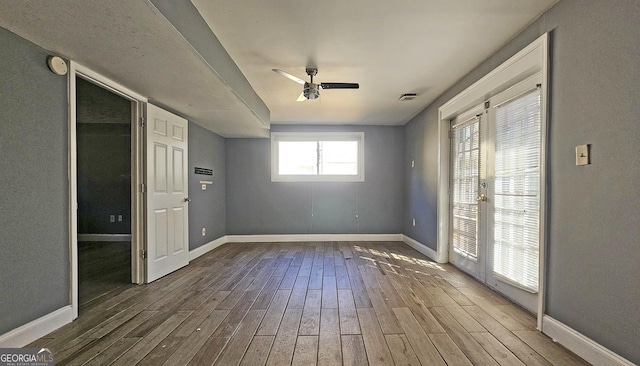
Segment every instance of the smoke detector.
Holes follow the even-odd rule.
[[[417,95],[416,93],[405,93],[404,95],[403,93],[399,99],[399,101],[409,101],[414,99],[418,96]]]

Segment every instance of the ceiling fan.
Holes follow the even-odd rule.
[[[303,101],[306,99],[312,100],[318,98],[320,94],[320,89],[359,89],[359,83],[329,82],[314,83],[313,78],[317,73],[317,68],[306,68],[307,75],[310,76],[310,82],[305,81],[280,69],[273,69],[271,70],[294,81],[304,86],[303,91],[296,101]]]

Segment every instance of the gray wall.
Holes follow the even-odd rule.
[[[0,334],[4,333],[69,304],[69,271],[67,149],[68,124],[67,105],[67,78],[50,73],[46,65],[46,51],[0,27],[0,43],[2,47],[0,54],[0,138],[0,185],[2,192],[0,196],[0,312]]]
[[[363,131],[365,135],[365,182],[355,183],[295,183],[271,182],[270,139],[232,139],[226,141],[227,191],[227,234],[257,234],[360,233],[401,233],[403,178],[401,166],[404,136],[402,127],[350,126],[284,126],[272,126],[272,131]]]
[[[640,313],[638,305],[640,301],[640,200],[637,195],[640,178],[640,111],[638,100],[640,93],[640,2],[629,0],[562,0],[498,52],[455,85],[406,126],[406,157],[416,157],[418,170],[406,170],[406,217],[422,214],[431,221],[414,229],[405,223],[404,232],[435,249],[436,237],[435,226],[437,157],[437,109],[443,104],[545,32],[552,31],[549,138],[548,156],[548,252],[546,313],[633,362],[640,363]],[[591,144],[592,165],[584,167],[575,167],[574,147],[584,143]]]
[[[189,196],[191,200],[189,204],[189,248],[192,250],[225,235],[226,231],[225,174],[225,139],[193,122],[189,122],[189,149],[188,153],[189,179]],[[213,169],[214,177],[194,174],[194,167]],[[207,185],[207,190],[202,190],[200,180],[213,181],[213,185]],[[206,230],[206,237],[201,235],[203,226]]]
[[[131,234],[131,101],[77,77],[77,156],[78,202],[78,234]],[[110,222],[110,215],[115,215],[116,221]],[[122,221],[118,221],[118,215],[122,215]]]

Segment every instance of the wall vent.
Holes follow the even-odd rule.
[[[213,176],[213,170],[211,169],[196,167],[195,168],[195,174]]]
[[[404,95],[403,93],[399,99],[399,101],[409,101],[414,99],[418,96],[417,95],[416,93],[405,93]]]

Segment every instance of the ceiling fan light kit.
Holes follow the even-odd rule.
[[[311,100],[316,99],[318,98],[320,94],[319,89],[320,89],[318,84],[309,83],[305,83],[303,94],[305,98]]]
[[[318,98],[320,94],[320,89],[359,89],[359,83],[329,82],[314,83],[313,78],[318,72],[317,68],[306,68],[305,71],[310,78],[310,82],[305,81],[280,69],[273,69],[271,70],[294,81],[304,86],[303,91],[297,101],[303,101],[306,99],[312,100]]]

